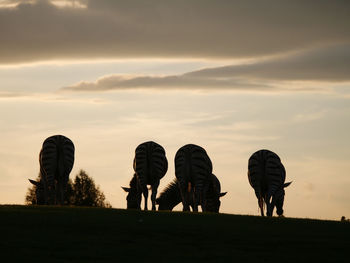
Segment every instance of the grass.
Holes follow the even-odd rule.
[[[0,206],[0,254],[1,262],[162,262],[279,262],[349,262],[350,238],[350,223],[316,220],[284,218],[267,218],[235,215],[171,212],[133,211],[114,209],[36,206]]]

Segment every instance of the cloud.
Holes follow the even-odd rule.
[[[306,85],[285,85],[292,81],[343,82],[350,82],[350,44],[343,44],[323,48],[308,50],[287,55],[264,59],[251,64],[236,65],[210,68],[190,72],[180,75],[155,76],[115,75],[105,76],[99,79],[95,82],[81,82],[69,87],[62,88],[63,91],[95,91],[99,92],[103,91],[137,89],[159,89],[163,90],[176,89],[203,90],[218,90],[271,91],[323,91],[323,87],[311,88]]]
[[[153,89],[170,90],[177,90],[181,89],[190,90],[208,90],[218,88],[216,89],[253,90],[272,90],[273,88],[268,85],[251,83],[247,81],[245,82],[234,79],[209,79],[198,77],[194,77],[183,75],[161,76],[134,76],[130,75],[126,76],[122,75],[113,75],[100,78],[95,82],[81,82],[72,86],[62,88],[61,91],[99,92],[117,90]]]
[[[316,49],[306,50],[288,55],[261,61],[257,63],[252,64],[229,66],[207,69],[189,73],[187,75],[198,77],[208,77],[225,78],[235,76],[257,79],[284,80],[299,80],[328,81],[350,81],[350,43],[345,44],[334,45]]]
[[[14,92],[0,91],[0,99],[19,98],[23,98],[28,96],[29,95],[24,93],[18,92]]]
[[[315,112],[300,114],[298,114],[293,117],[293,121],[298,123],[302,123],[307,122],[319,120],[325,117],[326,113],[326,111],[318,111],[320,112]]]
[[[348,18],[350,3],[346,1],[333,1],[321,0],[317,2],[280,0],[266,1],[257,0],[253,2],[240,0],[232,1],[199,1],[193,0],[183,1],[161,0],[140,1],[134,0],[129,1],[119,0],[112,1],[102,0],[76,1],[80,5],[73,6],[65,4],[66,1],[6,1],[7,5],[12,7],[14,3],[21,2],[13,8],[0,8],[0,30],[2,37],[0,44],[0,64],[32,62],[45,60],[76,59],[161,57],[192,58],[230,58],[263,56],[310,47],[316,47],[350,40],[350,22]]]

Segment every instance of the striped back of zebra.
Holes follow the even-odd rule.
[[[134,170],[138,177],[141,186],[152,185],[154,184],[162,178],[163,178],[166,173],[168,168],[168,164],[164,148],[160,145],[152,141],[151,141],[140,144],[135,151],[134,166]]]
[[[248,164],[248,178],[250,185],[254,188],[255,194],[258,199],[259,208],[261,209],[261,215],[264,216],[264,202],[267,207],[267,215],[272,217],[273,210],[276,205],[277,209],[277,214],[282,216],[283,212],[282,208],[284,199],[284,187],[286,187],[291,183],[284,184],[286,175],[285,169],[278,155],[272,151],[266,150],[259,150],[253,154],[249,159]]]
[[[182,201],[179,187],[176,177],[162,192],[156,200],[156,202],[159,206],[158,205],[158,210],[171,210]],[[225,195],[227,193],[221,193],[220,190],[221,190],[220,183],[217,177],[213,173],[207,192],[205,193],[206,197],[206,204],[205,204],[207,212],[219,212],[220,204],[221,204],[219,198]],[[193,209],[193,199],[191,195],[190,200],[190,205]]]
[[[212,163],[210,159],[205,150],[201,147],[197,145],[192,144],[188,144],[180,148],[177,152],[175,158],[175,174],[179,184],[181,197],[182,197],[183,209],[185,211],[189,211],[190,200],[190,196],[192,195],[193,201],[193,211],[198,211],[198,205],[200,204],[202,208],[202,211],[205,211],[205,193],[209,185],[210,177],[212,173]]]
[[[161,178],[163,178],[167,171],[168,167],[168,163],[165,152],[164,148],[160,145],[152,141],[148,141],[139,145],[135,151],[135,156],[133,165],[137,182],[133,187],[130,183],[130,188],[122,187],[124,191],[128,192],[127,199],[127,208],[134,208],[135,206],[132,200],[138,200],[138,202],[141,202],[141,193],[143,194],[145,203],[144,204],[144,209],[147,210],[148,189],[146,185],[151,185],[152,192],[151,196],[152,206],[152,210],[156,210],[156,199],[157,191]],[[136,205],[136,208],[140,208],[140,205]]]
[[[64,193],[67,185],[70,173],[73,167],[74,161],[74,154],[75,150],[74,145],[70,139],[62,135],[56,135],[48,138],[44,141],[39,157],[40,167],[41,176],[45,191],[45,197],[46,203],[51,204],[57,204],[55,203],[63,204],[64,197]]]

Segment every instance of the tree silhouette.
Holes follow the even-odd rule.
[[[72,205],[81,206],[85,206],[108,207],[112,206],[104,200],[106,199],[104,194],[99,188],[99,186],[96,186],[93,179],[87,175],[87,174],[84,170],[80,170],[80,172],[76,176],[74,180],[73,187],[73,193],[71,203]]]
[[[112,207],[110,203],[106,201],[104,193],[100,190],[99,186],[96,186],[93,178],[88,175],[84,170],[80,170],[78,174],[75,176],[74,181],[69,180],[67,186],[64,203],[65,205],[82,206],[86,206],[103,207],[110,208]],[[25,204],[37,204],[35,192],[35,186],[33,185],[28,188],[25,199]],[[36,180],[36,181],[40,181],[40,173]]]

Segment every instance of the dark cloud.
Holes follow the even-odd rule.
[[[350,2],[340,0],[334,1],[322,0],[316,1],[258,0],[252,1],[234,0],[188,0],[184,1],[162,0],[127,0],[98,0],[82,1],[87,8],[60,8],[42,0],[33,4],[27,1],[14,8],[0,9],[0,64],[56,59],[148,57],[189,57],[210,58],[217,57],[226,58],[259,56],[279,53],[287,51],[339,42],[350,41],[350,20],[348,16],[350,12]]]
[[[327,81],[350,81],[350,44],[342,44],[344,45],[339,45],[305,51],[276,58],[262,61],[254,64],[241,65],[235,66],[228,66],[202,70],[186,74],[186,76],[212,78],[219,78],[242,77],[251,79],[285,80],[304,80]]]
[[[284,89],[279,85],[272,85],[271,83],[277,84],[281,81],[316,81],[337,82],[350,81],[350,45],[339,45],[315,50],[301,52],[287,56],[278,57],[260,61],[252,64],[228,66],[199,70],[180,75],[164,76],[131,76],[115,75],[103,77],[95,82],[82,82],[70,87],[62,89],[68,91],[103,91],[145,88],[162,89],[193,89],[201,90],[214,89],[239,90],[279,91]],[[298,87],[298,90],[306,91],[308,89]]]

